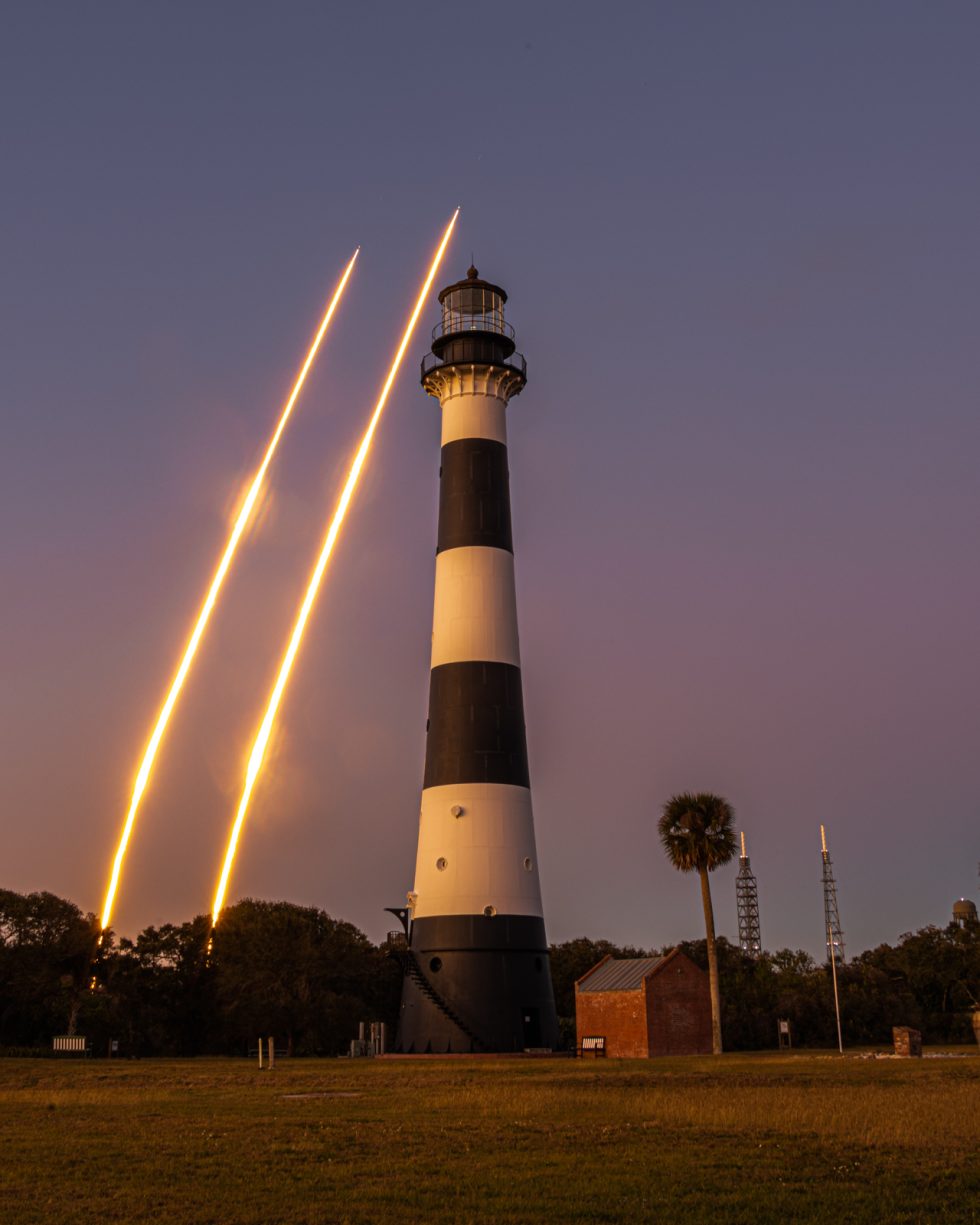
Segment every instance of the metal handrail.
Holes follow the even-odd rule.
[[[488,364],[514,370],[526,379],[526,360],[523,354],[516,352],[512,353],[507,360],[488,363],[477,362],[473,363],[447,361],[437,354],[430,352],[423,357],[421,365],[421,373],[423,377],[433,370],[444,366],[476,364]]]
[[[461,312],[452,312],[432,329],[432,339],[437,341],[440,337],[473,331],[502,335],[512,340],[516,338],[514,327],[492,312],[465,313]]]

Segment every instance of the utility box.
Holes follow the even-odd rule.
[[[892,1031],[895,1056],[904,1057],[922,1057],[922,1039],[920,1031],[907,1027],[893,1027]]]
[[[385,1022],[360,1022],[358,1037],[350,1042],[350,1057],[363,1057],[384,1055],[386,1051],[387,1039],[387,1028]]]

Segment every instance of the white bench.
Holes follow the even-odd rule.
[[[87,1054],[88,1050],[86,1038],[82,1036],[57,1036],[53,1038],[53,1051],[56,1053],[74,1053]]]
[[[606,1052],[605,1045],[606,1041],[605,1036],[583,1036],[579,1054],[584,1055],[588,1054],[594,1057],[605,1057]]]

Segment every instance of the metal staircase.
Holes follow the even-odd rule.
[[[415,953],[403,942],[399,945],[392,942],[389,946],[389,955],[400,964],[405,975],[412,980],[425,997],[436,1007],[464,1034],[468,1037],[476,1049],[487,1050],[486,1045],[474,1030],[438,992],[424,972]]]

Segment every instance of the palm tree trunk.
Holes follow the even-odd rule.
[[[712,1021],[712,1053],[717,1055],[722,1053],[722,1042],[720,1008],[720,997],[713,911],[708,872],[707,868],[700,868],[702,901],[704,910]]]
[[[81,997],[81,992],[76,987],[73,991],[73,995],[70,1007],[67,1028],[67,1034],[70,1036],[76,1036],[77,1022],[80,1009]]]

